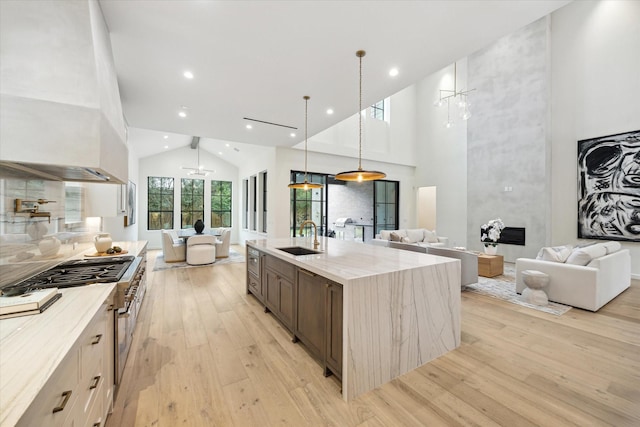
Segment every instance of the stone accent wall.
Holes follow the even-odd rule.
[[[468,88],[477,88],[471,99],[472,118],[467,123],[468,152],[467,199],[469,216],[467,224],[468,248],[481,250],[480,226],[490,220],[500,216],[507,227],[526,227],[526,246],[500,245],[498,253],[505,256],[505,260],[512,261],[521,256],[532,257],[545,243],[548,234],[550,195],[548,179],[550,114],[549,93],[549,24],[547,16],[473,54],[468,59]]]

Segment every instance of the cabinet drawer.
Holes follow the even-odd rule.
[[[247,279],[249,288],[254,295],[262,297],[262,284],[259,278],[250,273]]]
[[[105,352],[105,346],[109,345],[107,343],[109,336],[106,331],[107,319],[107,314],[113,312],[107,311],[106,303],[91,322],[83,334],[80,339],[81,374],[81,378],[86,378],[95,374],[95,367],[98,361],[102,362]]]
[[[265,256],[265,266],[280,275],[288,279],[293,282],[295,277],[295,266],[285,261],[272,256]]]
[[[77,350],[72,350],[65,358],[34,400],[20,420],[16,425],[20,427],[44,426],[53,427],[73,424],[67,421],[70,417],[74,418],[74,406],[78,398],[79,390],[79,354]]]
[[[91,427],[103,427],[105,422],[105,418],[104,400],[99,398],[92,400],[86,408],[87,413],[86,418],[86,426]],[[105,381],[101,380],[97,388],[93,390],[93,395],[98,396],[102,395],[104,392],[104,382]]]

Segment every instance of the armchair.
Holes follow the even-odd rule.
[[[214,236],[202,234],[204,235],[198,235],[190,236],[187,242],[187,253],[186,260],[188,264],[193,265],[209,264],[215,262],[216,254],[216,240]]]
[[[186,247],[184,243],[180,239],[174,240],[171,233],[172,230],[168,231],[166,230],[162,230],[162,241],[163,255],[166,262],[174,262],[185,261],[186,257]]]
[[[221,235],[217,238],[215,243],[216,249],[216,258],[220,258],[229,257],[230,235],[231,230],[229,229],[222,229]]]

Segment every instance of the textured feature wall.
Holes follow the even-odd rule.
[[[499,217],[509,226],[526,227],[526,246],[500,245],[498,253],[505,256],[505,260],[512,261],[521,256],[533,257],[547,240],[549,193],[548,183],[547,142],[549,106],[548,100],[549,80],[548,41],[548,18],[543,18],[479,51],[468,57],[468,87],[477,89],[473,96],[472,117],[467,124],[468,152],[467,199],[469,216],[467,223],[468,248],[480,250],[480,226],[491,219]],[[506,191],[504,187],[511,187],[512,191]]]

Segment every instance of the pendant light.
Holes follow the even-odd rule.
[[[304,181],[301,183],[296,182],[288,184],[288,188],[305,190],[313,189],[322,188],[323,184],[308,182],[307,177],[307,120],[308,100],[311,98],[308,96],[304,96],[303,98],[305,101],[305,150],[305,168]]]
[[[386,177],[385,173],[377,171],[371,171],[363,170],[362,165],[362,58],[367,53],[363,50],[358,50],[355,55],[359,58],[359,128],[359,155],[358,159],[359,161],[357,170],[341,172],[341,173],[335,175],[335,179],[345,181],[358,181],[356,182],[370,181],[382,179]]]

